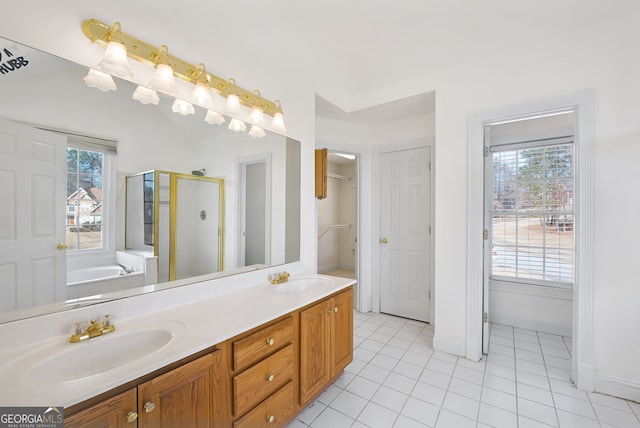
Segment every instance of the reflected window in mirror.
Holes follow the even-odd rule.
[[[67,147],[66,158],[66,213],[65,217],[66,243],[70,252],[80,252],[90,250],[100,250],[110,248],[108,240],[109,234],[106,228],[115,222],[109,218],[111,201],[109,189],[109,184],[116,179],[110,176],[113,169],[109,167],[115,162],[115,149],[86,142],[74,141],[70,139]]]

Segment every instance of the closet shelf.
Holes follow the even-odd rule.
[[[352,178],[341,175],[333,173],[328,172],[327,175],[327,177],[342,180],[348,180],[350,181],[351,179]]]
[[[318,238],[319,239],[323,237],[327,232],[331,230],[344,229],[349,229],[351,228],[351,224],[330,224],[328,225],[320,226],[319,228],[321,232]]]

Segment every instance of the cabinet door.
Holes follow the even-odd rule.
[[[331,304],[331,342],[330,347],[331,361],[331,378],[341,372],[353,360],[353,292],[351,288],[332,298]]]
[[[206,355],[138,386],[139,427],[213,427],[214,404],[213,399],[214,394],[212,389],[214,372],[214,358],[220,357],[220,350],[214,353]]]
[[[95,405],[65,419],[64,424],[65,427],[74,428],[88,427],[95,428],[137,428],[136,413],[137,404],[136,389],[134,388],[105,401]],[[133,421],[128,422],[128,418]]]
[[[330,330],[329,319],[330,301],[326,300],[300,312],[300,399],[302,406],[326,385],[331,380],[331,374],[329,350],[330,342],[329,338]]]

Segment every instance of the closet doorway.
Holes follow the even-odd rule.
[[[318,201],[317,209],[318,217],[318,230],[317,259],[318,273],[354,279],[358,279],[358,192],[358,157],[354,154],[329,150],[328,156],[327,179],[327,197]]]

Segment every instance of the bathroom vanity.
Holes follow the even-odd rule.
[[[121,427],[184,426],[185,421],[193,422],[193,426],[229,427],[284,426],[332,383],[353,359],[353,280],[317,275],[297,277],[278,285],[263,283],[207,299],[197,299],[191,303],[151,313],[139,320],[134,319],[115,324],[117,329],[108,335],[77,344],[67,343],[63,337],[34,346],[26,352],[25,364],[16,363],[0,366],[0,380],[15,385],[14,391],[0,393],[3,402],[24,405],[61,405],[65,406],[65,427],[103,426]],[[85,353],[84,358],[96,357],[94,365],[77,364],[75,352]],[[39,383],[41,387],[37,393],[28,390]],[[107,356],[93,355],[92,348]],[[57,368],[57,374],[45,374]],[[128,354],[137,356],[127,361]],[[125,363],[114,363],[114,358]]]

